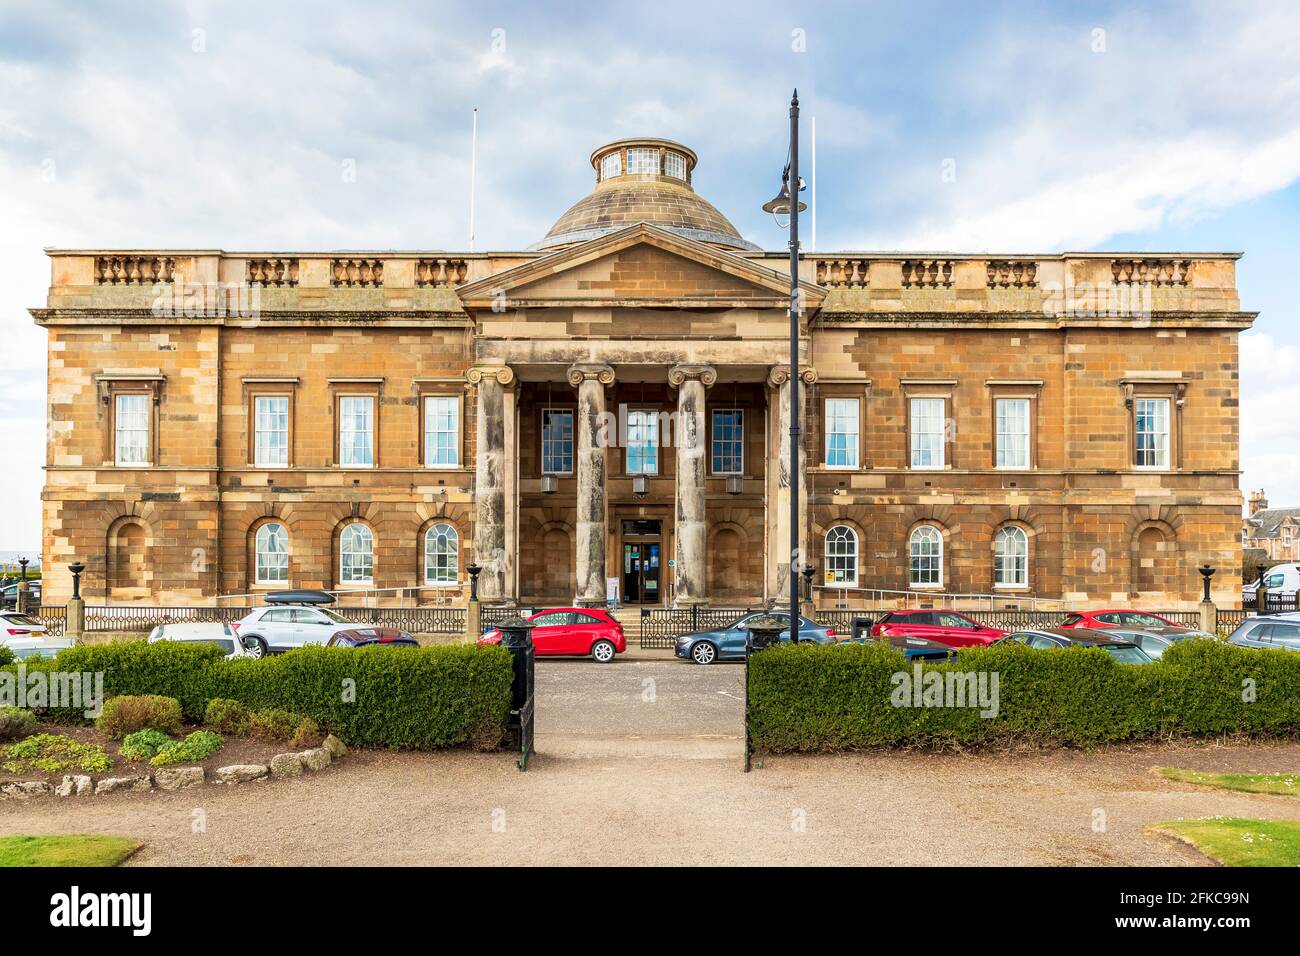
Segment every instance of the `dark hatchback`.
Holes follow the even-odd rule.
[[[867,637],[849,638],[838,641],[833,645],[837,647],[873,643],[885,643],[901,651],[908,660],[940,662],[955,657],[957,650],[952,646],[923,638],[895,635],[881,638]]]
[[[330,647],[419,647],[418,643],[409,632],[393,628],[367,627],[339,631],[333,634],[325,646]]]
[[[1229,636],[1228,642],[1238,646],[1257,649],[1274,649],[1300,651],[1300,615],[1289,614],[1249,617]]]
[[[1105,651],[1118,662],[1128,664],[1154,664],[1153,659],[1136,644],[1111,637],[1107,631],[1087,629],[1059,628],[1044,628],[1014,631],[996,644],[1019,644],[1038,649],[1055,649],[1071,647],[1099,648]]]

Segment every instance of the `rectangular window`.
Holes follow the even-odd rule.
[[[944,398],[911,398],[910,403],[911,468],[916,469],[942,469],[945,464],[944,446],[945,430],[944,425],[946,404]]]
[[[744,444],[743,409],[715,409],[712,413],[712,440],[711,445],[712,473],[718,475],[734,475],[743,474],[743,448]]]
[[[254,400],[254,467],[286,467],[288,463],[289,406],[289,396],[257,396]]]
[[[1137,468],[1168,469],[1170,461],[1170,400],[1166,398],[1136,398],[1134,404],[1135,464]]]
[[[460,429],[459,399],[455,396],[424,396],[424,462],[426,467],[457,467],[459,463]]]
[[[542,410],[542,473],[547,474],[570,474],[573,470],[574,444],[574,412],[570,409],[547,408]]]
[[[149,437],[150,415],[150,396],[146,394],[116,394],[115,399],[114,419],[115,441],[115,463],[119,466],[138,466],[150,464],[150,444]]]
[[[339,464],[346,467],[374,467],[374,396],[341,396],[339,400]]]
[[[1026,398],[998,398],[996,402],[996,466],[1003,469],[1026,469],[1030,467],[1030,400]]]
[[[659,164],[659,149],[628,149],[628,174],[656,174],[660,173]]]
[[[686,180],[686,161],[684,156],[679,153],[669,151],[665,153],[664,170],[664,175],[682,180]]]
[[[602,181],[620,176],[621,174],[621,154],[616,151],[602,158],[600,167],[601,177]]]
[[[859,463],[859,400],[831,398],[825,401],[825,465],[831,468],[857,468]]]
[[[628,412],[626,459],[628,474],[658,474],[658,414],[652,410],[632,410]]]

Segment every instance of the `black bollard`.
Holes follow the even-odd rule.
[[[517,748],[519,753],[517,765],[521,771],[526,770],[529,756],[534,752],[534,718],[535,650],[530,633],[535,624],[516,615],[495,625],[502,635],[501,645],[511,652],[513,660],[513,672],[509,731],[511,746]]]

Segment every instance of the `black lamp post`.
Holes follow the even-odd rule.
[[[1257,577],[1256,596],[1257,614],[1261,615],[1266,613],[1265,605],[1267,596],[1267,591],[1264,581],[1264,576],[1268,568],[1266,564],[1257,564],[1258,579]]]
[[[482,569],[476,564],[472,563],[465,568],[470,576],[470,601],[478,601],[477,582],[478,576]]]
[[[805,600],[811,602],[813,598],[812,583],[815,568],[809,562],[802,565],[800,570],[803,577]]]
[[[790,298],[789,306],[790,340],[790,464],[790,610],[792,626],[799,616],[799,583],[795,565],[799,552],[799,478],[798,463],[800,439],[799,402],[799,259],[798,214],[808,206],[797,198],[802,187],[798,169],[798,133],[799,105],[796,89],[792,96],[789,113],[790,125],[789,161],[783,173],[780,192],[763,206],[763,210],[772,214],[779,224],[781,215],[789,215]]]
[[[17,560],[20,566],[20,580],[25,581],[26,579],[26,569],[30,559],[22,557]]]
[[[1215,568],[1207,564],[1197,568],[1203,579],[1203,601],[1207,603],[1211,601],[1210,590],[1212,576],[1217,572]]]
[[[69,570],[72,575],[72,598],[76,599],[80,599],[80,577],[85,569],[85,565],[78,561],[69,565]]]

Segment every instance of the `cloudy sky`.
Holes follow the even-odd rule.
[[[271,250],[467,247],[471,108],[479,107],[477,249],[513,249],[532,243],[590,184],[589,149],[621,135],[653,135],[682,140],[701,154],[694,183],[755,242],[778,249],[782,238],[757,206],[774,192],[787,143],[786,101],[794,85],[817,130],[817,249],[1087,250],[1244,250],[1238,278],[1244,308],[1262,313],[1242,342],[1244,487],[1266,487],[1273,502],[1300,505],[1300,338],[1290,286],[1300,261],[1300,4],[1277,3],[734,3],[267,3],[0,2],[0,427],[6,451],[0,473],[0,550],[39,547],[45,341],[25,310],[43,304],[50,272],[41,247],[188,247]]]

